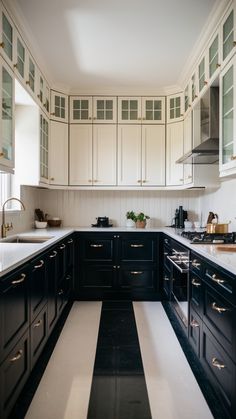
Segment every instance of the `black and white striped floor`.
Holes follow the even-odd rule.
[[[160,302],[117,302],[111,303],[91,302],[75,302],[73,305],[25,417],[29,419],[153,419],[213,419],[212,414],[206,402],[178,341],[163,307]]]

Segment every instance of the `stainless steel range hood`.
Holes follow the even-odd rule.
[[[193,148],[176,161],[176,163],[187,164],[216,164],[219,160],[219,91],[218,87],[210,87],[200,100],[193,110],[192,118],[193,124]]]

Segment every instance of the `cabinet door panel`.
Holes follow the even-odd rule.
[[[183,155],[183,122],[179,122],[177,123],[167,124],[167,147],[166,170],[166,186],[177,185],[183,185],[183,165],[175,163],[177,159]]]
[[[142,119],[143,123],[148,124],[164,124],[165,122],[165,97],[142,97]]]
[[[84,125],[71,125],[70,130],[70,185],[92,185],[92,125]]]
[[[114,270],[113,266],[97,265],[93,266],[87,266],[81,267],[80,282],[80,288],[87,289],[95,288],[104,289],[110,289],[113,287],[114,277]]]
[[[200,318],[195,312],[190,305],[190,309],[189,328],[189,339],[190,343],[192,346],[198,357],[200,356],[200,350],[202,323]]]
[[[144,125],[142,127],[142,186],[148,186],[165,185],[165,125],[154,125],[150,126]]]
[[[50,184],[61,185],[68,185],[68,125],[63,123],[52,121],[50,123],[50,136],[49,159],[49,167],[50,175],[49,180]]]
[[[41,353],[46,342],[47,334],[47,306],[44,307],[44,308],[39,314],[33,322],[31,326],[30,341],[31,339],[31,369],[32,369],[40,354]]]
[[[32,261],[31,268],[30,292],[31,314],[31,321],[37,316],[40,311],[47,301],[47,283],[46,276],[45,261],[43,256]]]
[[[155,284],[156,270],[153,269],[140,266],[137,269],[137,265],[133,267],[129,267],[128,269],[124,268],[122,268],[122,269],[119,276],[119,287],[121,287],[121,289],[144,289],[148,291],[152,290],[155,288]]]
[[[118,128],[118,185],[126,185],[141,186],[141,126],[133,125],[119,125]]]
[[[189,292],[190,290],[190,301],[195,311],[199,314],[203,313],[202,312],[203,306],[202,308],[203,296],[203,284],[200,278],[195,274],[191,272],[190,275]]]
[[[91,123],[92,121],[92,97],[86,96],[71,96],[70,99],[70,123],[87,123],[85,122]]]
[[[116,185],[116,157],[117,145],[116,134],[117,130],[116,125],[93,125],[93,183],[95,186],[106,185]]]
[[[98,238],[94,237],[90,239],[85,239],[84,244],[83,257],[84,261],[112,261],[113,259],[113,241],[112,239]]]
[[[156,243],[155,239],[147,238],[140,238],[136,237],[134,238],[123,238],[121,242],[121,261],[134,261],[132,260],[141,261],[154,261],[156,254],[155,256],[156,250]]]
[[[116,123],[117,119],[117,98],[115,97],[104,97],[100,96],[102,97],[93,97],[93,121],[96,123]]]

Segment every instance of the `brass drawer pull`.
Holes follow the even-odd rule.
[[[104,246],[101,244],[91,244],[90,247],[95,248],[101,248]]]
[[[5,48],[5,44],[6,43],[2,42],[0,43],[0,47]]]
[[[202,286],[201,285],[200,281],[199,283],[194,277],[191,282],[193,286],[198,287]]]
[[[212,365],[220,370],[225,368],[226,366],[224,364],[220,363],[220,361],[215,357],[213,357],[212,360]]]
[[[195,259],[192,261],[192,265],[193,267],[197,267],[197,268],[201,266],[201,263],[199,262]]]
[[[35,269],[39,269],[39,268],[43,267],[44,263],[44,261],[42,260],[40,260],[40,264],[34,266]]]
[[[50,258],[55,258],[57,254],[57,250],[56,252],[54,249],[53,254],[50,255]]]
[[[22,348],[21,350],[19,350],[17,354],[12,358],[11,357],[10,362],[14,362],[18,360],[22,357],[23,352]]]
[[[59,296],[63,295],[63,293],[64,293],[62,289],[60,289],[58,293]]]
[[[69,244],[73,243],[73,239],[69,239],[67,243]]]
[[[42,320],[41,318],[38,322],[33,325],[34,328],[36,328],[40,326],[41,326],[42,322]]]
[[[64,243],[60,246],[61,251],[62,250],[66,247]]]
[[[217,306],[216,303],[217,302],[213,302],[211,306],[213,310],[214,310],[221,314],[222,313],[228,311],[229,311],[229,309],[222,307]]]
[[[225,283],[225,280],[218,278],[217,278],[216,274],[213,274],[211,277],[211,279],[215,282],[219,284],[221,284]]]
[[[231,160],[236,160],[236,154],[235,156],[231,156]]]
[[[26,278],[26,274],[22,273],[21,276],[21,278],[17,280],[12,281],[11,284],[13,285],[18,284],[24,282],[25,278]]]
[[[190,323],[190,326],[194,328],[196,328],[200,326],[197,321],[193,319]]]
[[[145,246],[142,244],[131,244],[130,247],[135,248],[141,248]]]
[[[165,281],[170,281],[170,278],[166,276],[164,278]]]
[[[133,275],[138,275],[143,274],[143,271],[131,271],[130,273]]]

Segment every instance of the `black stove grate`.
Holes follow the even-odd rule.
[[[235,232],[227,233],[212,233],[212,234],[204,232],[182,231],[181,236],[186,238],[192,242],[190,243],[197,244],[225,244],[236,243],[236,234]]]

